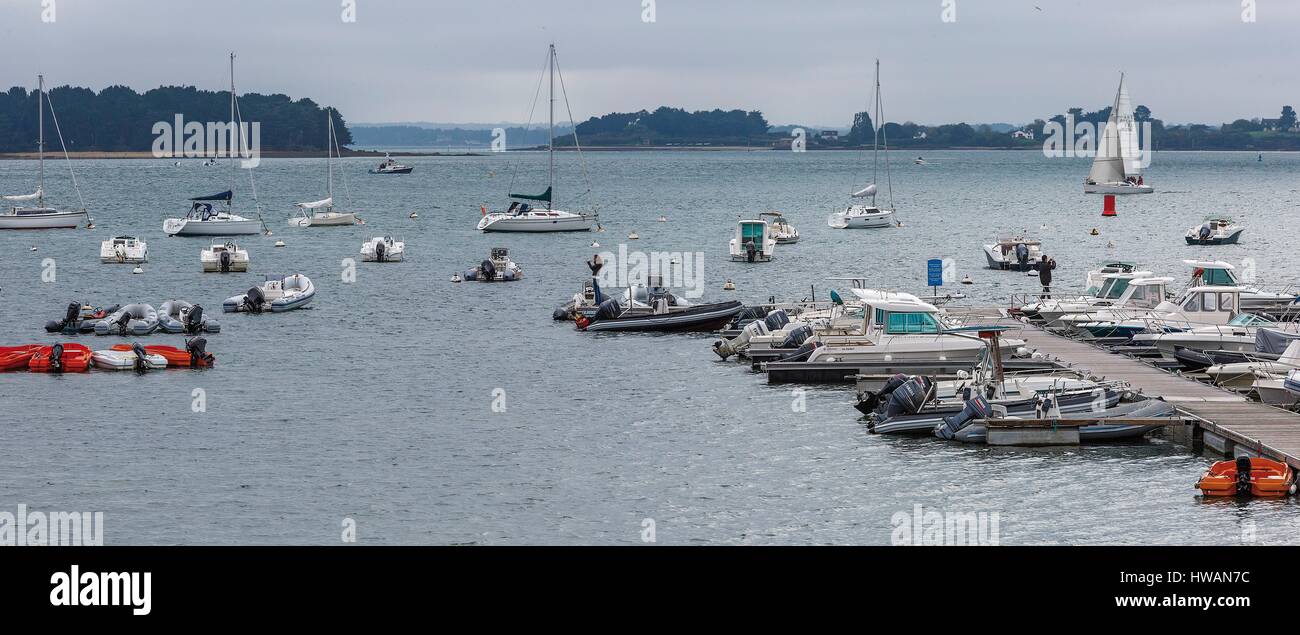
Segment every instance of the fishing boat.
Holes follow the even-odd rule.
[[[148,262],[148,251],[146,242],[135,237],[123,235],[110,238],[101,242],[101,262],[105,264],[115,263],[120,264],[138,264]]]
[[[1286,408],[1292,408],[1300,404],[1300,395],[1288,389],[1287,385],[1288,377],[1284,376],[1257,377],[1252,385],[1251,390],[1259,399],[1264,404]],[[1288,373],[1294,373],[1298,370],[1293,370]]]
[[[1214,285],[1239,287],[1241,293],[1240,298],[1241,310],[1252,313],[1273,315],[1290,313],[1300,309],[1300,296],[1295,293],[1284,293],[1267,291],[1243,282],[1235,273],[1235,268],[1232,264],[1222,261],[1183,260],[1192,270],[1189,287]]]
[[[45,104],[49,102],[45,91],[43,75],[38,75],[38,110],[39,128],[38,151],[38,188],[32,194],[0,196],[0,201],[14,204],[6,211],[0,211],[0,229],[30,229],[75,228],[84,223],[89,223],[88,215],[83,200],[81,209],[71,210],[62,210],[45,205],[45,137],[44,120]],[[81,195],[61,133],[57,129],[57,116],[55,115],[56,130],[67,161],[72,183],[80,200]],[[50,109],[53,116],[54,111],[51,103]]]
[[[1215,462],[1199,479],[1196,486],[1206,496],[1236,496],[1281,497],[1295,493],[1295,475],[1290,466],[1285,463],[1259,457],[1239,456],[1235,460]]]
[[[738,221],[734,236],[729,243],[730,260],[734,262],[768,262],[772,260],[777,242],[770,234],[768,222],[761,219],[742,219]]]
[[[408,174],[413,171],[413,167],[400,164],[391,158],[386,151],[384,160],[375,168],[368,171],[372,174]]]
[[[267,312],[280,313],[302,308],[313,300],[315,292],[314,285],[308,277],[301,274],[296,274],[285,277],[268,276],[262,284],[251,288],[245,293],[227,298],[223,303],[223,312],[237,312],[260,313]]]
[[[787,220],[780,212],[763,212],[759,214],[759,218],[767,220],[770,234],[775,240],[777,244],[792,244],[797,243],[800,237],[799,233]]]
[[[89,348],[84,345],[75,343],[59,343],[49,346],[42,346],[29,358],[28,369],[33,372],[63,373],[68,372],[84,372],[90,369],[92,352]]]
[[[890,169],[887,138],[882,139],[883,129],[882,99],[880,92],[880,62],[876,59],[876,69],[873,129],[873,150],[872,183],[868,186],[855,192],[850,197],[854,199],[871,199],[869,204],[850,204],[845,209],[832,213],[828,218],[827,223],[829,227],[839,229],[876,228],[890,227],[897,224],[892,197],[892,177]],[[887,209],[878,207],[875,200],[878,189],[878,171],[882,145],[884,145],[884,159],[889,203]]]
[[[548,232],[589,231],[598,218],[596,211],[590,213],[563,211],[555,208],[555,79],[557,72],[557,59],[555,46],[551,43],[548,53],[547,65],[550,78],[550,97],[548,147],[548,187],[543,193],[534,195],[510,193],[508,198],[515,199],[504,212],[488,212],[485,206],[481,207],[482,217],[477,226],[478,230],[486,232]],[[577,135],[577,127],[573,127],[574,146],[581,160],[581,150]],[[583,196],[591,191],[589,182]],[[564,99],[568,108],[567,94]]]
[[[1167,333],[1144,333],[1133,336],[1132,343],[1136,346],[1154,346],[1165,359],[1176,360],[1176,351],[1180,349],[1187,351],[1255,352],[1259,329],[1266,328],[1280,330],[1294,329],[1294,325],[1281,324],[1251,313],[1241,313],[1222,325],[1199,326],[1187,330]]]
[[[490,282],[504,282],[520,280],[523,276],[523,269],[509,258],[508,248],[498,247],[491,250],[489,259],[484,260],[476,267],[466,270],[463,279],[467,281]]]
[[[336,150],[341,154],[334,129],[334,109],[327,108],[328,129],[327,146],[327,198],[317,201],[295,203],[301,214],[297,217],[289,219],[289,226],[302,227],[343,226],[357,224],[357,218],[354,213],[335,211],[334,201],[332,160]]]
[[[1064,315],[1075,315],[1103,308],[1118,306],[1123,302],[1130,302],[1139,307],[1153,307],[1164,298],[1164,286],[1172,278],[1151,278],[1152,271],[1130,271],[1129,272],[1105,274],[1099,287],[1093,295],[1080,296],[1073,298],[1045,298],[1033,303],[1025,305],[1016,310],[1019,314],[1048,326],[1053,326]],[[1146,285],[1161,287],[1157,289],[1142,289],[1132,294],[1127,293],[1133,280],[1143,280]]]
[[[146,351],[144,346],[138,343],[130,345],[119,345],[109,349],[92,351],[92,362],[96,368],[108,370],[134,370],[141,371],[166,368],[168,364],[164,356]]]
[[[222,193],[188,199],[192,205],[184,217],[166,219],[163,224],[163,232],[170,236],[218,236],[249,235],[261,233],[265,228],[258,210],[258,219],[250,219],[234,213],[232,205],[237,175],[237,157],[247,148],[242,133],[243,123],[239,118],[234,76],[234,66],[235,54],[230,53],[231,98],[230,105],[230,128],[234,137],[229,152],[230,188]],[[252,170],[248,170],[255,204],[256,188]]]
[[[1226,325],[1240,313],[1240,288],[1225,286],[1190,287],[1174,300],[1163,300],[1150,309],[1112,307],[1082,314],[1062,316],[1058,321],[1067,327],[1086,332],[1094,337],[1121,337],[1127,339],[1141,333],[1159,333],[1184,331],[1203,326]]]
[[[248,271],[250,260],[247,250],[240,247],[231,239],[224,242],[215,242],[208,248],[200,251],[200,259],[203,272],[218,272],[222,273],[235,272],[244,272]]]
[[[391,236],[375,237],[361,245],[360,254],[364,262],[401,262],[404,258],[404,241],[396,240]]]
[[[1041,241],[1017,234],[997,237],[994,243],[983,246],[989,269],[997,270],[1026,271],[1035,269],[1043,254]]]
[[[1191,245],[1205,245],[1214,246],[1232,244],[1237,244],[1245,228],[1236,224],[1230,219],[1217,217],[1208,219],[1201,224],[1188,229],[1185,236],[1186,244]]]
[[[1120,82],[1107,124],[1099,134],[1099,140],[1093,163],[1084,185],[1084,193],[1121,195],[1126,194],[1143,194],[1153,192],[1152,186],[1146,185],[1142,175],[1141,152],[1139,145],[1138,129],[1133,107],[1126,89],[1124,76],[1121,72]]]

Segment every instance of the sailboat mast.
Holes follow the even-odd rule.
[[[43,119],[44,107],[44,98],[43,75],[38,75],[38,109],[39,129],[38,146],[39,164],[38,191],[40,194],[38,201],[40,207],[44,207],[43,202],[44,164],[45,143]]]
[[[554,176],[554,124],[555,96],[554,92],[555,82],[555,46],[552,42],[550,46],[550,53],[548,62],[550,79],[549,84],[549,143],[548,147],[549,177],[548,184],[551,195],[548,205],[548,209],[555,209]]]
[[[328,197],[333,199],[332,182],[332,155],[334,140],[334,135],[332,119],[332,110],[327,108],[328,126],[328,131],[329,135],[327,139],[327,161],[328,179],[327,183],[328,191]]]
[[[878,177],[878,148],[880,124],[878,120],[880,111],[880,103],[879,62],[877,58],[875,64],[875,95],[874,112],[872,121],[873,127],[873,177],[872,181],[873,185],[877,183]],[[874,203],[874,193],[872,197]]]
[[[229,154],[230,162],[230,190],[233,194],[235,187],[236,178],[235,155],[239,151],[242,140],[240,132],[236,126],[236,113],[234,67],[235,55],[233,51],[230,54],[230,91],[231,95],[230,104],[230,120],[232,139],[235,147],[231,148]]]

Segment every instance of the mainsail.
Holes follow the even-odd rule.
[[[1108,120],[1098,139],[1096,154],[1088,178],[1091,183],[1117,183],[1125,181],[1127,177],[1139,175],[1141,170],[1140,150],[1138,146],[1138,133],[1133,108],[1125,86],[1123,75],[1121,75],[1120,85]]]
[[[14,195],[0,196],[0,200],[13,201],[19,202],[36,200],[42,198],[43,194],[43,190],[39,189],[35,192],[27,195]]]
[[[332,197],[317,201],[297,203],[296,206],[305,209],[317,209],[332,206],[333,202],[333,198]]]
[[[851,195],[854,198],[874,197],[877,192],[877,185],[874,183],[859,191],[855,192]]]

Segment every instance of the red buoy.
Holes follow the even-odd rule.
[[[1115,201],[1115,195],[1109,194],[1104,196],[1104,208],[1102,214],[1105,217],[1117,217]]]

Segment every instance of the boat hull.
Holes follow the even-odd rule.
[[[297,227],[313,227],[346,226],[356,224],[356,215],[353,213],[328,213],[303,217],[293,218],[288,221],[290,226]]]
[[[0,230],[7,229],[17,230],[22,229],[43,229],[76,228],[87,222],[88,216],[84,210],[74,212],[58,212],[47,214],[32,214],[28,215],[0,214]]]
[[[1140,194],[1150,194],[1154,191],[1152,186],[1144,185],[1102,184],[1097,184],[1091,185],[1085,184],[1084,189],[1084,193],[1091,194],[1104,194],[1117,195]]]
[[[168,235],[183,236],[212,236],[255,235],[261,233],[261,221],[247,219],[236,221],[201,221],[185,219],[169,219],[164,222],[163,229]]]
[[[565,232],[590,231],[593,217],[583,214],[566,217],[530,218],[524,218],[500,215],[496,217],[490,215],[481,220],[478,229],[485,232]]]
[[[1238,229],[1225,236],[1203,239],[1190,235],[1185,236],[1186,243],[1189,245],[1200,246],[1217,246],[1222,245],[1237,244],[1241,235],[1245,229]]]

